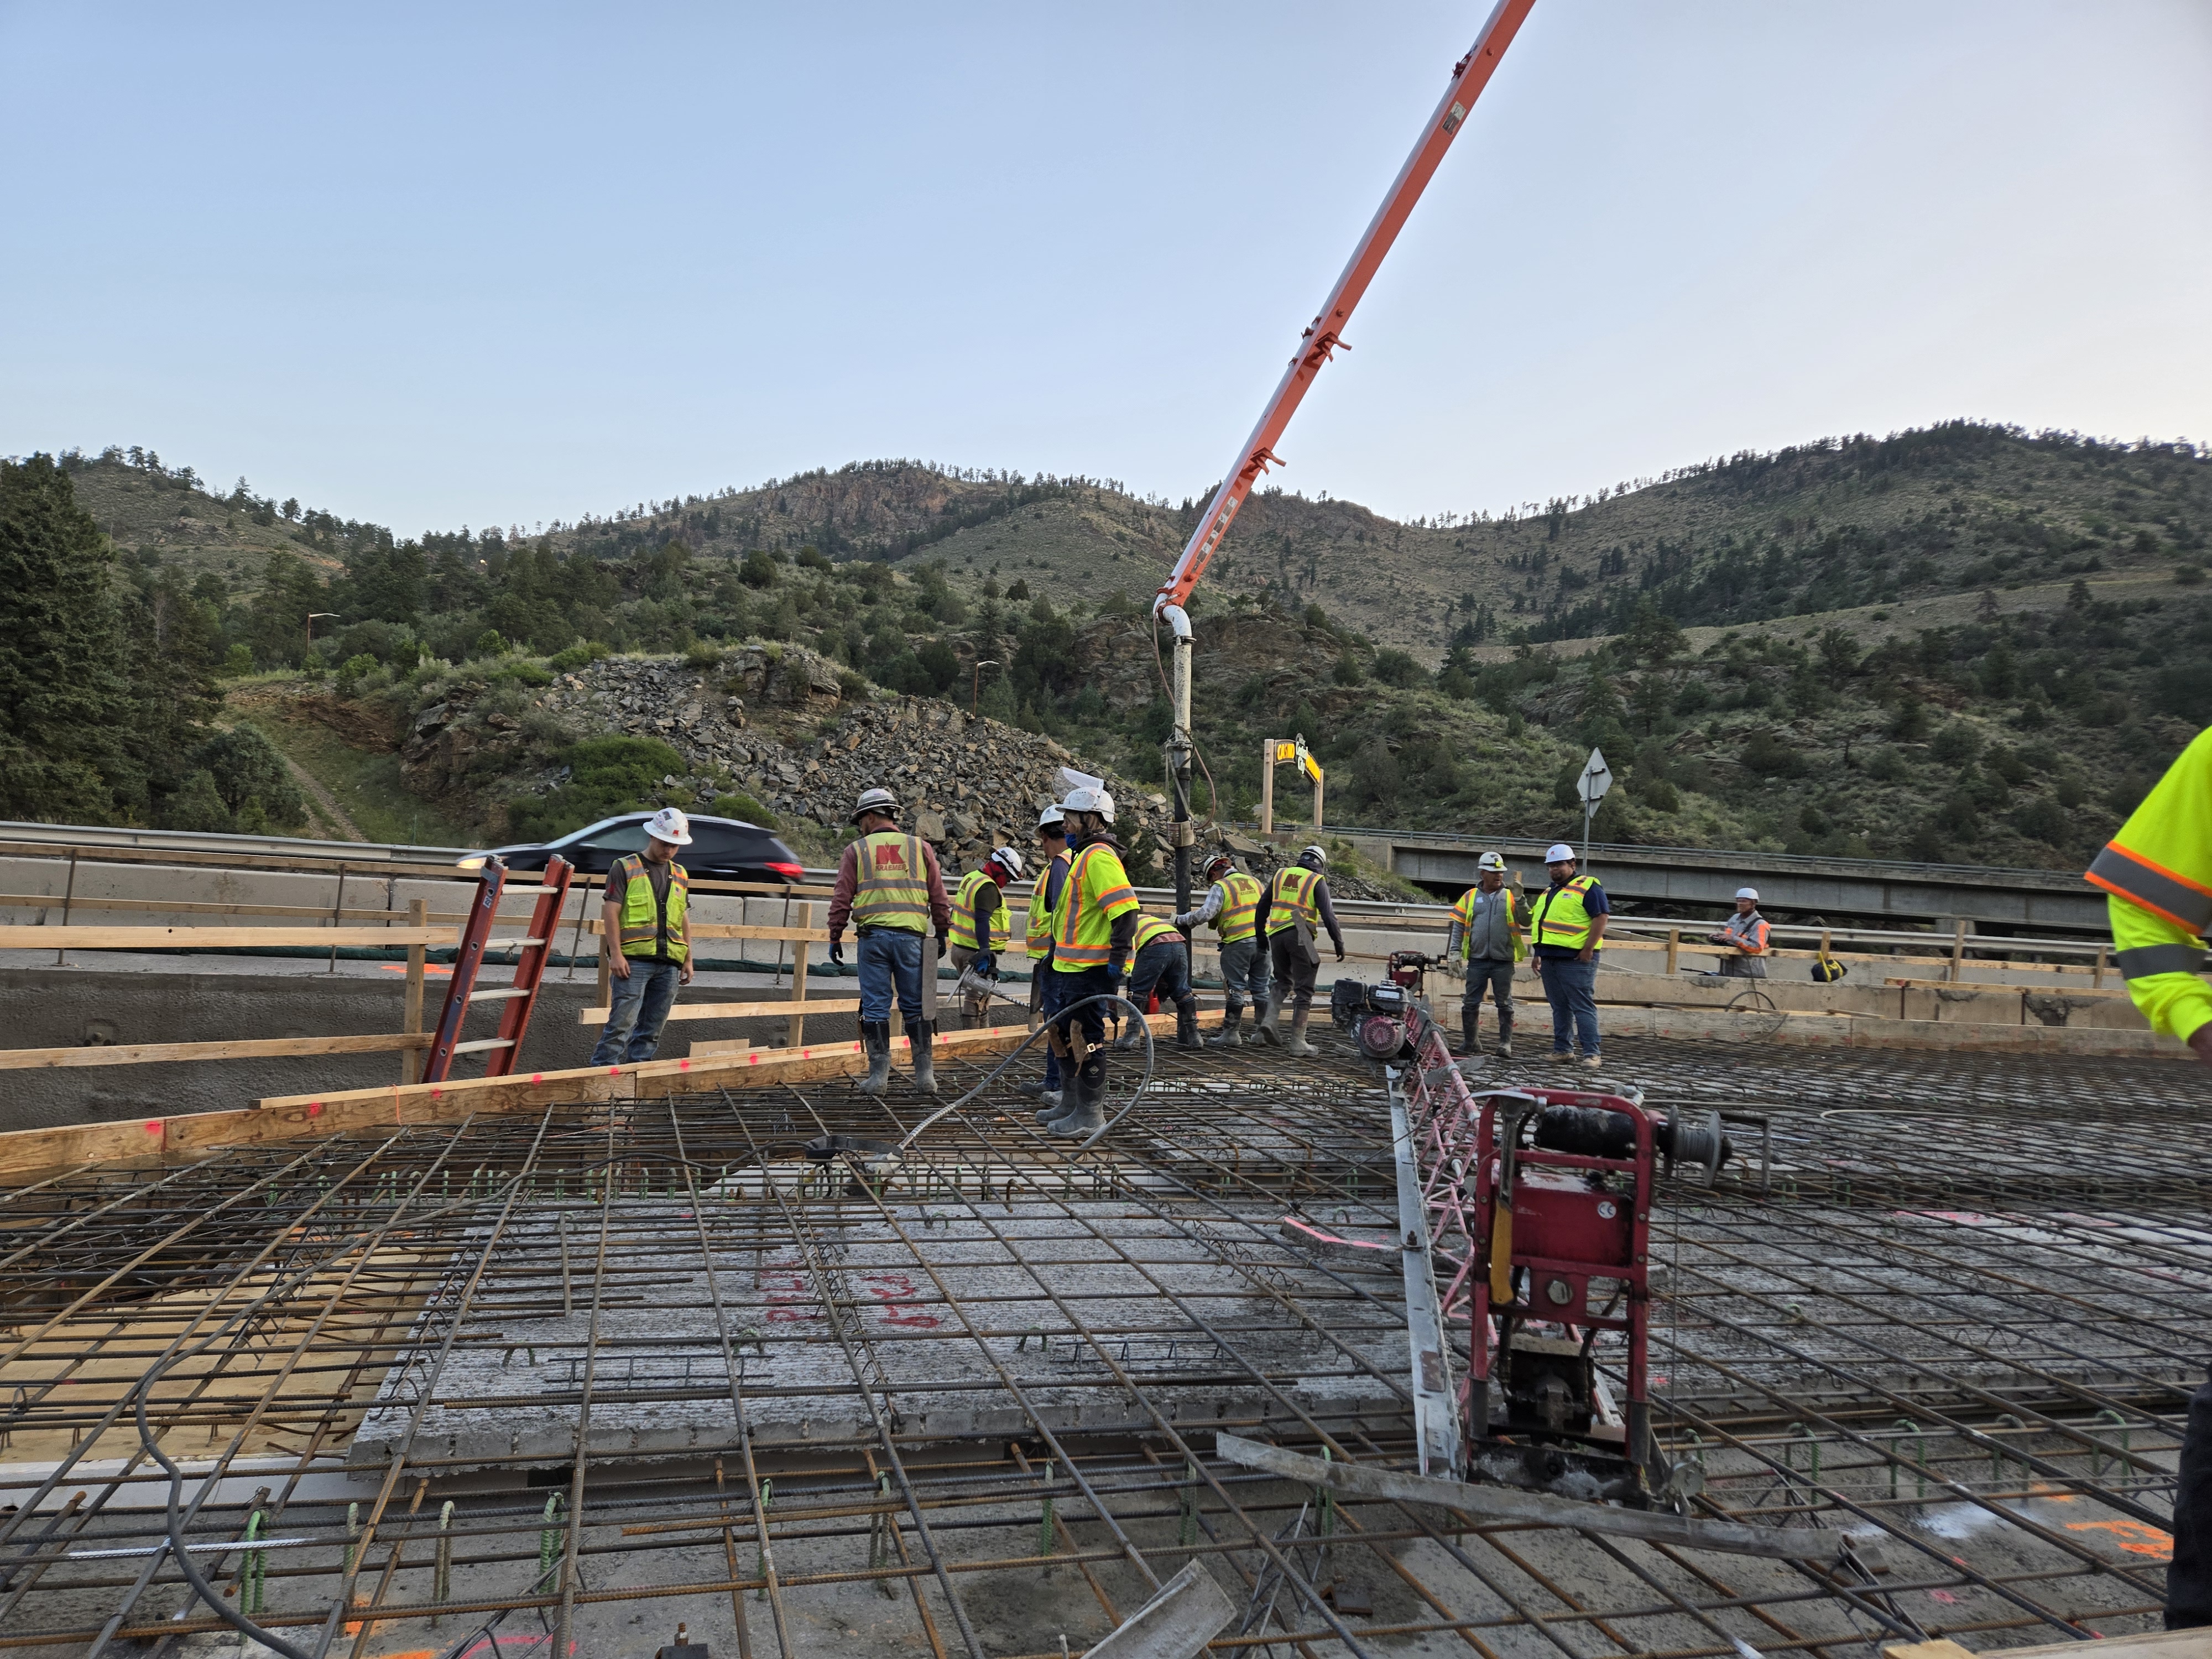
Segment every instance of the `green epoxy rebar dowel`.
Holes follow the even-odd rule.
[[[773,1480],[763,1480],[760,1483],[760,1494],[756,1519],[756,1532],[758,1548],[757,1558],[756,1577],[764,1581],[756,1593],[756,1601],[764,1601],[767,1598],[767,1564],[765,1547],[766,1527],[772,1502]]]
[[[451,1599],[452,1542],[450,1529],[455,1506],[452,1500],[447,1500],[442,1506],[440,1516],[434,1576],[433,1602],[441,1605]],[[433,1613],[432,1623],[434,1628],[439,1615]]]
[[[1186,1461],[1186,1479],[1180,1490],[1180,1520],[1177,1538],[1179,1547],[1188,1547],[1195,1543],[1198,1532],[1197,1492],[1199,1474],[1194,1463]]]
[[[1924,1433],[1915,1421],[1908,1418],[1899,1418],[1894,1425],[1901,1438],[1909,1436],[1914,1437],[1918,1452],[1915,1466],[1917,1498],[1925,1499],[1928,1489],[1927,1469],[1927,1447]],[[1896,1459],[1893,1458],[1890,1466],[1890,1497],[1894,1501],[1899,1496],[1899,1485]]]
[[[1040,1557],[1051,1557],[1054,1553],[1054,1504],[1048,1488],[1054,1477],[1054,1464],[1048,1461],[1042,1467],[1043,1479],[1048,1489],[1043,1499],[1037,1553]]]
[[[240,1574],[240,1607],[242,1613],[251,1616],[262,1611],[264,1589],[266,1549],[246,1551]],[[264,1514],[257,1507],[249,1516],[245,1532],[245,1540],[250,1543],[263,1537]]]
[[[354,1570],[356,1551],[355,1540],[359,1537],[359,1503],[349,1503],[347,1513],[346,1534],[348,1540],[343,1554],[343,1571],[349,1575]]]
[[[560,1539],[560,1518],[564,1506],[562,1495],[557,1492],[548,1498],[543,1513],[543,1518],[546,1524],[540,1533],[540,1571],[538,1581],[542,1584],[553,1571]]]
[[[2109,1424],[2118,1428],[2119,1448],[2124,1453],[2130,1450],[2130,1429],[2125,1419],[2116,1408],[2106,1407],[2100,1410],[2092,1421],[2101,1424]],[[2093,1438],[2093,1448],[2090,1455],[2093,1477],[2100,1476],[2108,1464],[2120,1460],[2111,1458],[2100,1442]]]

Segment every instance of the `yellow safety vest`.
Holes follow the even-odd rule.
[[[950,946],[976,951],[979,947],[975,921],[975,904],[980,888],[987,884],[997,888],[989,876],[979,868],[963,876],[955,896],[948,938]],[[994,953],[1006,950],[1012,935],[1006,906],[1001,902],[991,914],[988,950]]]
[[[1584,948],[1602,949],[1591,938],[1593,922],[1583,896],[1601,887],[1595,878],[1579,875],[1563,885],[1549,888],[1535,902],[1532,919],[1536,944],[1578,951]]]
[[[1086,846],[1074,855],[1053,917],[1053,966],[1057,972],[1073,973],[1109,963],[1113,919],[1139,907],[1139,902],[1115,849],[1101,842]]]
[[[1141,950],[1163,939],[1169,939],[1179,944],[1182,943],[1182,934],[1170,922],[1152,915],[1142,915],[1138,919],[1133,945],[1133,951]]]
[[[2204,937],[2212,926],[2212,727],[2196,737],[2094,860],[2085,878],[2109,893],[2108,909],[2118,956],[2131,998],[2153,1029],[2185,1040],[2212,1020],[2212,988],[2197,975],[2204,964]]]
[[[1255,913],[1262,887],[1256,878],[1243,872],[1232,872],[1223,878],[1224,903],[1212,923],[1224,945],[1252,938],[1256,931]]]
[[[856,844],[857,884],[850,916],[854,927],[892,928],[921,934],[929,932],[930,917],[927,865],[921,839],[887,830],[863,836]]]
[[[1055,866],[1065,867],[1070,855],[1064,850],[1053,857],[1039,872],[1030,896],[1024,949],[1031,958],[1043,957],[1049,951],[1053,924],[1053,908],[1049,901],[1051,876]]]
[[[1319,873],[1292,866],[1276,871],[1272,881],[1267,933],[1271,936],[1291,929],[1297,921],[1303,920],[1310,930],[1318,930],[1320,924],[1318,908],[1312,894],[1322,878]]]
[[[1458,956],[1463,961],[1472,959],[1472,937],[1474,902],[1480,891],[1480,887],[1468,889],[1452,907],[1451,913],[1462,930]],[[1512,947],[1512,958],[1516,963],[1524,960],[1528,946],[1517,896],[1511,888],[1501,886],[1498,892],[1505,900]]]
[[[661,917],[656,908],[654,890],[641,854],[628,854],[617,860],[609,873],[624,879],[619,946],[624,957],[657,957],[660,950]],[[682,865],[669,864],[665,908],[667,954],[670,960],[683,962],[687,958],[688,873]]]

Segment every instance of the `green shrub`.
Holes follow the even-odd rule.
[[[230,646],[222,664],[216,672],[218,678],[233,678],[252,673],[255,666],[252,648],[242,641]]]
[[[283,759],[267,737],[252,726],[241,725],[212,737],[191,757],[196,768],[205,772],[226,813],[238,814],[250,798],[259,800],[266,822],[284,829],[296,828],[306,822],[306,805]],[[191,828],[181,823],[167,827]]]
[[[561,754],[561,762],[570,769],[569,779],[542,798],[524,798],[510,803],[508,819],[518,841],[547,840],[600,819],[646,805],[665,775],[684,773],[687,765],[673,748],[656,739],[623,737],[602,737],[577,741]]]
[[[471,647],[471,655],[479,658],[489,658],[502,655],[509,649],[507,642],[498,630],[487,628],[477,636]]]
[[[720,647],[712,642],[695,640],[684,647],[683,657],[685,665],[695,670],[709,670],[718,666],[723,656]]]
[[[711,805],[709,815],[738,819],[765,828],[775,829],[780,827],[776,817],[749,794],[741,792],[716,795]]]
[[[587,641],[568,647],[549,659],[547,666],[556,673],[573,672],[611,654],[610,648],[604,643],[595,641]]]
[[[190,773],[179,790],[166,799],[158,816],[159,827],[167,830],[202,833],[232,831],[235,826],[230,812],[218,793],[211,772],[203,768]]]
[[[529,659],[517,658],[503,663],[493,675],[494,681],[506,681],[532,688],[542,688],[553,684],[554,675],[548,665]]]
[[[1787,740],[1769,728],[1759,728],[1750,734],[1739,756],[1741,763],[1750,772],[1764,776],[1794,776],[1804,770],[1802,757]]]
[[[362,653],[349,658],[337,669],[336,678],[337,690],[341,696],[350,696],[354,695],[363,678],[380,666],[379,659],[372,654]]]
[[[1981,740],[1970,726],[1955,721],[1948,725],[1936,735],[1930,744],[1930,750],[1936,759],[1948,765],[1965,765],[1973,761],[1981,751]]]

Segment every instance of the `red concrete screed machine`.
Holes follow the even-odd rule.
[[[1660,1115],[1632,1087],[1606,1082],[1593,1089],[1470,1088],[1421,994],[1425,972],[1441,962],[1417,951],[1392,954],[1383,984],[1339,981],[1332,992],[1332,1018],[1382,1073],[1390,1094],[1399,1165],[1401,1246],[1408,1254],[1408,1303],[1423,1469],[1588,1500],[1682,1507],[1699,1484],[1694,1466],[1669,1464],[1651,1438],[1650,1395],[1650,1218],[1660,1170],[1693,1165],[1710,1182],[1730,1152],[1717,1112]],[[1428,1274],[1433,1296],[1419,1294],[1415,1273]]]

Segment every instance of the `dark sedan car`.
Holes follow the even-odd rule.
[[[689,819],[693,842],[678,849],[678,857],[693,879],[795,884],[804,878],[803,867],[791,850],[769,830],[742,821],[696,815]],[[513,871],[544,871],[550,856],[557,854],[571,862],[582,875],[604,875],[618,856],[643,850],[647,837],[644,826],[653,814],[641,811],[613,817],[547,843],[505,847],[492,850]],[[480,867],[484,854],[460,860],[464,868]]]

